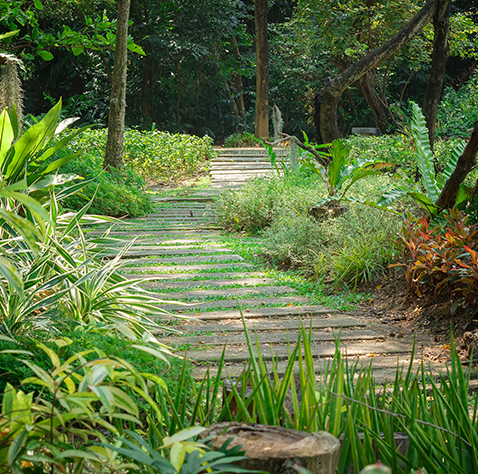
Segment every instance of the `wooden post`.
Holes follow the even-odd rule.
[[[339,458],[340,446],[339,440],[327,432],[308,433],[301,431],[280,427],[256,424],[240,423],[224,423],[212,425],[199,436],[203,439],[211,436],[213,440],[212,449],[219,449],[228,439],[232,438],[229,447],[242,445],[248,459],[239,463],[240,467],[255,470],[262,470],[272,474],[294,474],[298,473],[292,466],[298,465],[307,469],[313,474],[335,474]]]

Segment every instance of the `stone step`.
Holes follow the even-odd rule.
[[[293,331],[297,332],[303,326],[307,331],[314,330],[337,331],[343,328],[353,328],[358,329],[367,327],[367,321],[349,317],[341,314],[326,315],[306,316],[289,319],[284,318],[267,320],[257,319],[249,319],[245,318],[246,325],[249,331]],[[227,323],[225,324],[198,322],[196,316],[195,319],[182,322],[174,327],[186,334],[191,332],[195,333],[199,332],[216,333],[221,334],[226,332],[234,334],[244,332],[244,325],[242,320],[230,320],[224,319]],[[266,308],[269,309],[278,309],[276,308]]]
[[[184,264],[190,262],[193,264],[199,262],[206,262],[210,263],[227,261],[234,262],[243,261],[242,257],[236,254],[216,254],[218,255],[204,256],[186,257],[162,258],[158,258],[138,259],[128,260],[129,265],[125,265],[124,268],[138,264],[156,263],[171,264],[171,265],[178,264]]]
[[[183,236],[187,235],[188,239],[194,238],[201,241],[205,236],[209,238],[211,237],[219,237],[220,235],[217,231],[200,229],[188,229],[186,233],[180,230],[158,230],[154,231],[148,230],[110,230],[109,236],[113,237],[130,236],[141,236],[162,237],[162,238],[170,236],[176,237],[177,236]],[[95,229],[96,230],[87,231],[87,236],[102,236],[106,229],[100,231]]]
[[[180,346],[186,344],[197,346],[198,351],[203,346],[208,348],[211,346],[222,346],[227,345],[236,346],[243,345],[247,350],[247,340],[245,334],[239,334],[219,333],[214,336],[194,336],[187,334],[183,336],[169,337],[162,337],[161,342],[170,345]],[[324,331],[322,327],[321,332],[312,333],[309,337],[312,343],[332,341],[338,340],[339,334],[341,343],[345,344],[351,341],[359,341],[364,342],[385,340],[384,336],[378,334],[373,331],[361,328],[357,330],[350,329],[332,331]],[[250,332],[249,336],[254,343],[258,341],[260,345],[267,344],[273,345],[280,344],[296,344],[299,336],[296,328],[295,331],[288,332],[258,333]]]
[[[320,305],[306,305],[309,299],[301,298],[299,302],[296,297],[283,298],[282,302],[289,306],[263,307],[246,307],[243,300],[240,301],[243,316],[246,320],[257,319],[278,320],[276,321],[296,320],[300,317],[309,318],[312,316],[320,316],[324,318],[332,318],[337,311]],[[241,312],[238,308],[236,303],[235,308],[230,310],[204,312],[196,311],[193,315],[197,321],[198,327],[202,327],[202,321],[228,321],[241,320]],[[258,299],[258,302],[267,304],[267,299]],[[294,306],[294,303],[303,303],[303,306]],[[187,325],[196,323],[196,321],[190,320]],[[165,320],[174,320],[174,318],[165,317]]]
[[[198,277],[197,273],[186,273],[164,274],[152,275],[148,280],[155,284],[155,279],[159,282],[167,282],[171,281],[171,284],[180,283],[200,283],[204,281],[211,281],[209,282],[220,281],[229,277],[231,282],[237,281],[232,278],[238,277],[236,279],[256,279],[260,280],[263,275],[261,272],[239,272],[215,273],[210,273],[202,274],[202,277],[207,276],[209,280],[193,280],[193,278]],[[133,279],[138,277],[130,274],[124,276],[129,279]],[[186,281],[175,281],[177,280],[188,280]]]
[[[143,288],[153,289],[154,288],[189,288],[205,286],[218,286],[218,287],[230,285],[236,285],[238,284],[246,286],[250,286],[264,284],[270,284],[274,281],[269,278],[239,278],[237,279],[197,280],[197,281],[166,282],[162,281],[150,282],[151,281],[145,282],[140,285]]]
[[[227,269],[227,271],[231,271],[231,269],[239,269],[238,271],[245,269],[255,268],[255,265],[241,262],[234,262],[232,263],[223,263],[194,265],[190,265],[146,266],[148,265],[131,267],[123,266],[121,269],[121,273],[133,273],[141,274],[154,272],[157,274],[166,273],[177,273],[191,271],[190,275],[196,275],[200,273],[209,275],[214,273],[208,272],[208,270],[220,270]]]
[[[410,346],[385,339],[372,339],[359,342],[354,340],[350,341],[341,341],[339,348],[348,357],[355,356],[372,358],[377,355],[406,354],[410,354]],[[180,355],[199,363],[213,363],[221,360],[223,349],[212,349],[210,350],[192,350],[185,352],[180,350]],[[291,348],[286,345],[275,346],[270,344],[261,347],[261,353],[264,360],[268,361],[272,360],[272,353],[276,360],[288,360],[290,354]],[[336,346],[335,341],[312,341],[311,346],[311,351],[314,357],[333,357],[336,351]],[[225,357],[225,362],[238,363],[246,361],[250,358],[248,349],[245,345],[237,346],[232,345],[227,347]],[[257,348],[255,345],[252,352],[257,356]]]
[[[182,224],[199,224],[210,223],[215,219],[211,216],[212,217],[199,216],[195,217],[174,215],[165,215],[152,218],[145,217],[143,218],[137,218],[128,222],[133,225],[139,223],[145,222],[149,222],[154,225],[165,223]]]
[[[357,363],[357,375],[360,370],[367,370],[372,363],[374,379],[376,383],[393,382],[395,378],[397,367],[407,370],[410,364],[410,357],[406,355],[380,355],[372,357],[362,357],[351,360],[349,364],[350,371],[353,364]],[[243,361],[236,364],[229,362],[225,363],[222,370],[221,378],[240,376],[248,366],[248,362]],[[199,365],[194,370],[194,377],[201,380],[208,372],[210,376],[216,376],[217,372],[217,366]],[[321,358],[323,359],[314,361],[314,367],[317,375],[324,373],[326,367],[330,362],[330,358]],[[278,373],[285,373],[288,365],[288,361],[279,361],[276,365]],[[438,375],[443,369],[442,364],[433,363],[431,366],[431,374]],[[422,359],[416,358],[412,364],[413,370],[419,370]],[[294,374],[299,374],[299,363],[295,360],[294,367]],[[272,363],[268,365],[272,373]]]
[[[195,243],[198,245],[185,244],[183,245],[167,245],[168,241],[163,244],[161,242],[156,245],[137,245],[137,243],[142,241],[136,240],[135,245],[132,246],[131,250],[154,250],[163,251],[178,250],[185,251],[189,249],[194,250],[215,250],[227,252],[232,252],[231,250],[224,246],[219,243],[215,244],[211,243],[196,241],[192,241],[193,244]]]
[[[253,169],[248,167],[246,168],[231,168],[229,167],[224,169],[219,169],[215,168],[210,170],[209,173],[211,176],[222,175],[229,175],[240,174],[244,173],[248,174],[253,175],[264,173],[271,173],[275,172],[275,168],[269,167],[271,168],[266,168],[262,167],[254,168]]]
[[[172,203],[181,202],[196,202],[194,203],[203,202],[205,203],[214,202],[214,197],[210,197],[204,196],[206,197],[169,197],[153,198],[152,201],[155,202],[168,202]]]
[[[188,300],[194,299],[198,300],[210,298],[216,298],[221,297],[235,300],[236,298],[246,296],[253,296],[260,297],[260,295],[264,295],[267,297],[275,295],[296,293],[296,290],[285,286],[265,286],[263,287],[241,288],[215,289],[184,291],[165,293],[158,293],[154,292],[154,295],[161,299]]]
[[[129,258],[145,256],[162,255],[186,255],[205,254],[209,254],[213,255],[218,254],[228,254],[234,251],[225,248],[221,249],[205,249],[181,248],[166,250],[160,247],[152,249],[147,249],[143,250],[138,249],[128,251],[122,258]]]
[[[309,300],[305,297],[285,296],[287,297],[268,297],[231,300],[221,300],[202,302],[189,303],[186,305],[179,305],[169,304],[164,309],[171,311],[175,310],[184,313],[195,313],[190,315],[194,316],[198,313],[211,308],[238,308],[239,304],[243,309],[271,305],[300,304],[306,304]]]

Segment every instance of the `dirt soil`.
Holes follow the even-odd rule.
[[[361,303],[356,309],[349,313],[359,316],[369,318],[375,323],[380,322],[388,337],[400,339],[416,336],[421,345],[417,349],[421,350],[426,358],[442,362],[446,361],[450,355],[451,330],[453,331],[454,339],[461,358],[465,361],[469,359],[472,349],[474,354],[478,355],[478,322],[462,311],[452,316],[446,311],[447,300],[437,301],[433,294],[424,294],[421,298],[413,297],[407,293],[407,286],[405,278],[392,271],[378,282],[359,285],[357,290],[371,295],[370,299]]]

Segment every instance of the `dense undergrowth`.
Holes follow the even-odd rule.
[[[300,268],[317,279],[349,284],[376,279],[381,275],[395,254],[393,239],[401,225],[400,217],[385,211],[374,209],[358,204],[348,204],[348,212],[338,218],[316,221],[307,211],[324,195],[325,188],[311,178],[303,175],[298,175],[285,178],[257,179],[247,183],[241,191],[225,191],[218,200],[218,215],[221,223],[229,230],[245,230],[255,233],[260,233],[264,238],[263,254],[272,262],[282,267]],[[370,197],[380,185],[384,186],[389,183],[389,178],[383,177],[363,181],[354,188],[354,194]]]
[[[123,167],[121,173],[112,170],[104,171],[102,167],[106,145],[107,133],[106,129],[84,131],[60,151],[61,154],[81,153],[78,157],[63,166],[63,172],[76,174],[88,181],[82,191],[64,200],[63,204],[69,209],[80,210],[87,202],[91,202],[89,212],[116,217],[130,216],[137,217],[152,211],[150,196],[144,192],[146,184],[162,182],[174,182],[195,176],[207,170],[209,159],[213,156],[212,141],[209,137],[202,138],[188,135],[172,134],[165,132],[142,132],[130,129],[125,131]]]

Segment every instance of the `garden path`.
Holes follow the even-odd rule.
[[[156,198],[154,212],[143,218],[129,219],[114,228],[110,235],[126,238],[137,237],[135,244],[125,257],[127,261],[122,271],[128,278],[145,277],[141,286],[152,292],[158,299],[175,301],[169,304],[157,303],[173,314],[163,319],[171,323],[173,328],[181,331],[180,335],[167,332],[161,334],[161,341],[171,346],[195,362],[197,377],[205,374],[209,364],[213,374],[226,344],[225,366],[222,375],[239,375],[249,357],[239,306],[241,306],[249,333],[253,339],[256,330],[261,351],[266,360],[271,361],[271,348],[281,367],[285,368],[288,355],[288,342],[295,344],[300,323],[311,330],[312,348],[318,370],[323,364],[323,360],[334,355],[335,341],[340,332],[340,346],[350,359],[373,363],[377,380],[391,380],[398,364],[408,364],[413,346],[412,334],[398,341],[390,339],[384,332],[384,327],[368,318],[351,316],[314,303],[286,284],[274,281],[259,267],[247,262],[225,245],[225,239],[214,223],[214,195],[218,190],[210,189],[185,196]],[[194,317],[177,320],[177,316]]]

